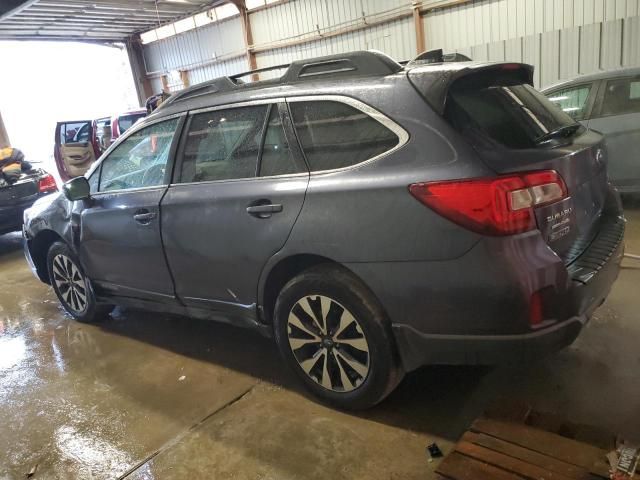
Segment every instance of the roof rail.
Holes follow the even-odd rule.
[[[320,78],[344,78],[366,76],[383,76],[395,73],[403,69],[403,66],[385,54],[377,51],[357,51],[348,53],[295,61],[290,64],[285,64],[262,68],[240,73],[225,77],[221,77],[192,86],[173,95],[157,108],[162,109],[179,101],[200,96],[231,91],[235,89],[257,85],[264,82],[254,82],[246,83],[241,80],[242,77],[280,69],[287,69],[280,78],[268,81],[273,84],[285,84],[316,80]]]

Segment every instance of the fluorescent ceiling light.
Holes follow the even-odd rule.
[[[217,16],[218,20],[221,20],[239,14],[237,7],[234,4],[228,3],[221,6],[214,8]]]
[[[147,44],[157,40],[157,35],[155,30],[151,30],[151,31],[140,34],[141,41],[143,44]]]
[[[177,21],[173,24],[176,34],[188,31],[197,27],[193,16]]]

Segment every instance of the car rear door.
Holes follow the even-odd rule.
[[[550,91],[544,91],[547,98],[575,120],[581,122],[586,126],[596,100],[599,82],[586,82],[578,84],[566,86]]]
[[[285,103],[272,101],[219,108],[191,113],[183,133],[173,182],[162,202],[162,234],[167,258],[175,283],[177,294],[186,304],[223,312],[229,315],[252,316],[256,302],[258,278],[267,260],[283,247],[302,207],[309,176],[289,123]]]
[[[167,188],[176,143],[174,139],[183,122],[183,116],[175,116],[168,119],[163,119],[135,131],[111,150],[88,180],[95,192],[81,213],[79,251],[82,265],[98,289],[121,296],[172,302],[175,298],[172,280],[165,259],[160,236],[160,202]]]
[[[55,139],[54,156],[60,177],[64,181],[84,174],[96,160],[96,155],[92,141],[93,135],[93,126],[91,120],[58,122],[56,126]]]
[[[638,152],[640,145],[640,76],[609,79],[605,81],[597,102],[594,113],[588,124],[589,128],[599,131],[606,135],[606,143],[609,156],[609,176],[613,184],[622,192],[640,192],[640,156]]]

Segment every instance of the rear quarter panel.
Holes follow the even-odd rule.
[[[298,253],[309,253],[324,256],[340,262],[382,262],[428,260],[444,260],[461,256],[477,242],[478,236],[450,222],[427,208],[409,194],[408,185],[416,182],[490,175],[490,171],[476,158],[475,154],[465,143],[456,141],[457,135],[439,116],[435,114],[411,85],[405,75],[396,75],[367,88],[344,89],[344,94],[355,98],[383,113],[406,130],[409,135],[407,143],[399,149],[376,160],[338,171],[312,173],[303,209],[287,243],[277,257]]]

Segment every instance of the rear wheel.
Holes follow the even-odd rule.
[[[276,303],[274,328],[277,342],[284,359],[302,380],[308,389],[322,400],[334,406],[349,409],[361,409],[371,407],[383,399],[401,381],[402,373],[394,353],[394,344],[384,312],[371,292],[355,276],[344,270],[333,266],[321,266],[303,272],[285,285]]]
[[[76,256],[66,244],[61,242],[56,242],[50,247],[47,257],[47,266],[51,284],[63,308],[77,320],[85,322],[94,322],[106,317],[112,308],[111,306],[101,305],[97,303],[89,280],[84,273]]]

